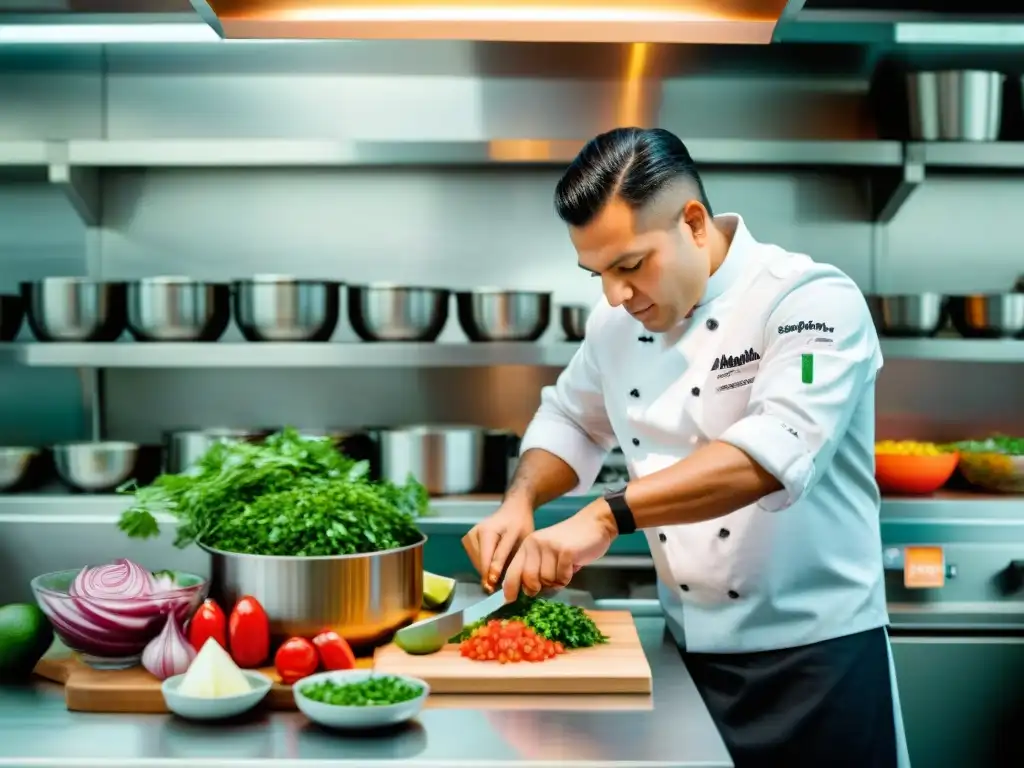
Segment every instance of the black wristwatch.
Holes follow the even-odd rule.
[[[610,507],[620,535],[630,534],[636,531],[636,523],[633,513],[625,499],[626,486],[621,487],[623,488],[606,491],[603,497]]]

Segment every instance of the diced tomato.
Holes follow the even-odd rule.
[[[268,617],[262,606],[254,597],[245,596],[238,601],[233,609],[228,622],[230,642],[230,654],[237,665],[242,668],[255,668],[261,665],[267,660],[270,650],[270,630]]]
[[[486,625],[477,629],[472,635],[460,644],[460,654],[464,657],[481,661],[496,661],[501,664],[516,663],[523,661],[536,662],[551,658],[565,651],[561,645],[545,639],[521,622],[493,620]]]
[[[213,599],[206,599],[201,605],[191,620],[188,631],[188,641],[196,651],[200,650],[207,640],[212,637],[225,649],[228,649],[226,618],[221,608]]]
[[[317,650],[321,661],[325,669],[330,671],[354,669],[356,661],[355,655],[347,641],[335,632],[331,630],[327,630],[318,634],[312,641]]]

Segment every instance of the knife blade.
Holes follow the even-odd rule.
[[[397,646],[408,653],[418,655],[434,653],[440,650],[453,637],[463,631],[465,627],[485,618],[504,606],[507,602],[500,587],[492,595],[461,610],[453,611],[412,624],[397,631],[393,640]]]

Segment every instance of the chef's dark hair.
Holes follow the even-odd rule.
[[[684,178],[692,184],[700,202],[713,215],[697,168],[684,143],[668,130],[629,127],[613,129],[590,140],[578,154],[557,184],[555,195],[555,205],[558,216],[566,223],[573,226],[586,226],[613,196],[617,196],[633,209],[640,209],[670,183]]]

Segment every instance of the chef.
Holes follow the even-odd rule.
[[[588,318],[584,341],[554,386],[543,389],[540,406],[523,437],[519,466],[498,511],[472,529],[463,542],[489,591],[502,584],[508,598],[568,584],[576,571],[604,555],[616,537],[641,529],[649,542],[669,628],[737,766],[888,768],[909,765],[888,636],[879,517],[880,495],[873,476],[874,386],[883,359],[865,300],[853,280],[831,265],[757,241],[738,214],[714,215],[699,174],[682,140],[664,129],[623,128],[599,135],[584,147],[556,186],[557,215],[566,223],[582,270],[601,281],[604,297]],[[535,531],[533,512],[558,497],[591,489],[607,451],[621,445],[632,479],[559,524]]]

